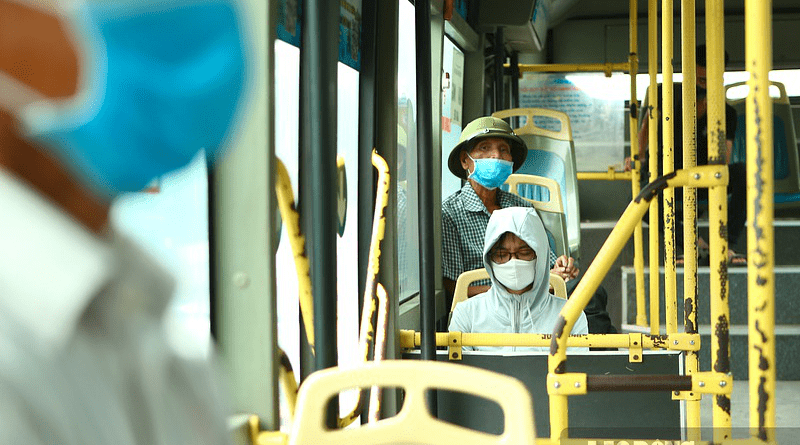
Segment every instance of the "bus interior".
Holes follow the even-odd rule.
[[[800,2],[793,0],[627,0],[383,0],[249,0],[260,79],[255,110],[238,145],[212,169],[201,154],[188,167],[159,179],[155,191],[125,195],[114,203],[112,216],[123,230],[161,256],[179,282],[166,321],[175,349],[204,361],[218,355],[229,382],[235,415],[230,422],[238,443],[568,443],[798,443],[800,395],[800,316],[793,290],[800,279],[800,160],[800,51]],[[474,334],[447,331],[450,313],[442,277],[442,201],[465,185],[447,169],[447,158],[469,121],[490,114],[506,120],[529,147],[528,160],[509,190],[533,201],[553,236],[557,251],[576,259],[582,277],[561,312],[563,323],[542,334]],[[684,150],[684,165],[672,165],[674,154],[664,149],[664,171],[643,170],[643,152],[655,169],[660,145],[695,146],[694,132],[679,145],[676,119],[688,128],[697,115],[698,90],[679,86],[698,82],[695,49],[705,44],[709,134],[707,162]],[[730,161],[747,165],[745,233],[727,245],[729,169],[713,158],[725,155],[725,103],[737,112]],[[607,312],[617,333],[568,336],[569,329],[599,286],[607,291]],[[546,352],[469,352],[463,347],[540,345]],[[676,240],[674,204],[684,206],[685,238]],[[728,261],[728,249],[747,258],[743,268]],[[640,145],[640,132],[648,119],[648,151]],[[684,189],[685,203],[674,201],[676,189]],[[699,238],[708,241],[709,254],[696,246]],[[663,86],[664,101],[657,98],[655,85]],[[572,353],[566,346],[593,349]]]

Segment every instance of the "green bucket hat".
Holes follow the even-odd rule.
[[[471,150],[474,145],[479,141],[486,138],[501,138],[507,140],[510,144],[513,163],[513,171],[517,171],[523,164],[527,156],[527,147],[524,141],[512,131],[510,125],[501,119],[489,116],[490,117],[481,117],[470,122],[463,130],[458,144],[452,150],[448,159],[448,168],[454,175],[462,179],[467,180],[466,171],[461,167],[460,152],[463,150]]]

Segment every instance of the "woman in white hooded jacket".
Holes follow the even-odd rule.
[[[511,207],[494,211],[489,221],[484,240],[483,261],[492,283],[490,290],[458,304],[455,309],[448,330],[468,333],[532,333],[551,334],[561,309],[567,302],[549,293],[548,240],[542,221],[533,208]],[[547,347],[466,347],[465,350],[514,351],[548,351]],[[581,313],[570,334],[588,334],[588,326],[585,314]]]

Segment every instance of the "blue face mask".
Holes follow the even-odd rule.
[[[502,185],[512,173],[513,169],[513,162],[492,158],[475,159],[467,154],[474,164],[474,171],[467,177],[474,180],[487,189],[494,189]]]
[[[80,56],[81,85],[76,96],[63,103],[38,101],[16,110],[25,135],[32,141],[51,150],[99,195],[109,198],[122,192],[142,190],[151,180],[187,164],[202,147],[213,160],[232,135],[231,127],[241,116],[249,71],[246,65],[247,42],[244,33],[243,12],[230,0],[111,0],[77,2],[62,14],[71,27]]]

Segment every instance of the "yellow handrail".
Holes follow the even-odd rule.
[[[298,281],[299,298],[300,308],[304,323],[307,338],[313,354],[314,350],[313,303],[309,263],[305,247],[305,239],[300,226],[300,218],[295,206],[294,197],[288,172],[282,162],[276,158],[276,192],[279,209],[282,220],[286,227],[290,244],[294,257]]]
[[[747,136],[748,270],[749,382],[750,415],[749,424],[757,439],[764,441],[774,440],[776,410],[775,397],[776,379],[775,332],[774,232],[773,223],[774,212],[773,141],[773,109],[768,90],[769,86],[768,73],[772,66],[771,9],[772,2],[768,0],[747,0],[745,5],[746,65],[750,74],[746,113],[747,123]]]
[[[730,319],[730,312],[728,304],[728,288],[727,265],[728,259],[727,228],[728,205],[726,188],[718,187],[709,190],[709,221],[714,230],[709,230],[710,240],[710,316],[716,335],[712,339],[711,345],[712,369],[725,373],[730,371],[729,327]],[[727,148],[725,98],[723,83],[724,61],[724,0],[706,0],[707,90],[708,154],[708,164],[718,164],[727,167]],[[730,396],[722,394],[715,398],[712,411],[714,440],[719,441],[731,438]]]
[[[379,305],[388,311],[388,304],[385,297],[382,303],[378,297],[378,290],[385,292],[377,280],[380,264],[380,244],[384,237],[386,224],[385,211],[388,204],[390,176],[388,166],[385,160],[373,149],[372,156],[372,163],[378,173],[378,178],[370,246],[362,312],[360,324],[359,344],[360,356],[365,364],[368,360],[371,346],[377,346],[375,338],[376,330],[372,320]],[[364,399],[360,391],[355,405],[349,413],[341,417],[338,422],[339,427],[343,428],[349,425],[359,417],[363,409]],[[373,357],[379,359],[383,357],[382,353],[378,354],[373,350]],[[385,329],[383,329],[384,337],[381,341],[381,345],[385,344]],[[385,320],[386,314],[382,316],[379,314],[378,318]]]
[[[657,105],[657,80],[656,76],[658,59],[657,0],[648,0],[648,69],[650,84],[648,88],[649,116],[648,120],[649,180],[653,181],[658,175],[658,115],[659,111]],[[658,218],[659,210],[658,200],[651,200],[649,211],[649,263],[650,277],[649,281],[650,321],[650,330],[652,335],[659,334],[659,306],[660,296],[659,275],[659,222]]]
[[[697,305],[698,298],[697,277],[697,247],[696,188],[686,186],[683,191],[683,210],[684,240],[676,240],[677,243],[683,242],[684,250],[684,332],[695,335],[698,331],[697,316],[698,312]],[[696,84],[696,63],[695,48],[696,44],[695,15],[695,0],[683,0],[681,4],[682,21],[681,23],[683,84],[688,86]],[[687,439],[700,441],[701,414],[700,409],[701,394],[682,392],[681,397],[686,400],[687,430]],[[682,91],[682,117],[684,124],[682,128],[692,128],[696,120],[696,88],[684,87]],[[683,169],[696,167],[696,135],[694,131],[682,131],[683,157]],[[685,369],[687,376],[699,372],[699,355],[697,351],[687,351]]]
[[[633,172],[617,172],[614,167],[609,167],[607,172],[577,172],[577,180],[607,180],[611,181],[618,180],[631,181],[633,177]],[[638,188],[638,179],[637,181],[637,190]]]
[[[630,0],[629,18],[630,78],[630,104],[629,123],[630,139],[631,175],[630,179],[631,183],[632,196],[638,196],[640,192],[641,164],[639,157],[638,121],[641,111],[638,105],[636,79],[639,65],[638,54],[638,0]],[[638,222],[634,230],[634,260],[636,299],[636,324],[643,327],[647,325],[647,318],[645,310],[644,264],[642,223]]]
[[[626,348],[664,350],[697,351],[701,347],[699,334],[691,335],[680,333],[664,336],[660,335],[616,334],[595,334],[569,335],[567,342],[568,347]],[[450,346],[450,335],[455,334],[461,337],[460,346],[484,346],[547,347],[551,345],[552,334],[516,333],[462,333],[453,331],[448,333],[442,332],[436,334],[436,345],[442,347]],[[400,330],[400,347],[407,349],[415,349],[421,345],[421,333],[410,330]],[[634,344],[636,338],[641,338],[641,344]]]
[[[695,187],[710,187],[712,192],[718,189],[725,189],[728,179],[728,172],[726,166],[710,165],[684,170],[678,170],[667,176],[660,177],[646,186],[638,196],[630,203],[566,304],[562,309],[552,336],[548,366],[550,375],[564,374],[566,367],[566,351],[568,334],[585,307],[633,232],[635,226],[647,210],[648,203],[664,188],[670,187],[691,185]],[[557,440],[568,426],[567,396],[563,394],[550,394],[551,440]],[[553,389],[548,387],[549,392]]]
[[[663,141],[662,145],[663,167],[663,176],[675,171],[674,158],[674,114],[673,91],[673,69],[672,65],[673,51],[673,0],[663,0],[662,7],[662,60],[663,82],[662,107]],[[663,191],[664,255],[664,261],[666,332],[671,333],[677,332],[676,266],[675,239],[675,226],[674,189],[668,188]]]
[[[603,72],[609,78],[613,72],[619,72],[630,71],[630,62],[620,62],[618,63],[609,63],[559,64],[519,64],[520,77],[525,72]],[[506,63],[504,67],[510,67]]]

